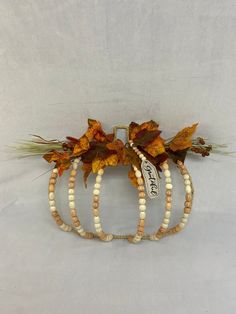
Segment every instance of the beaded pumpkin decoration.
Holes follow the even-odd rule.
[[[18,149],[22,156],[42,155],[47,162],[54,164],[49,180],[48,193],[50,213],[60,229],[67,232],[74,231],[83,238],[87,239],[98,238],[103,241],[110,241],[114,239],[127,239],[132,243],[139,243],[142,239],[159,240],[165,236],[179,232],[186,226],[191,211],[194,191],[191,177],[184,163],[187,153],[195,153],[203,156],[208,156],[210,152],[214,151],[215,145],[207,144],[203,138],[199,137],[192,139],[197,127],[197,123],[185,128],[168,140],[163,139],[160,134],[159,125],[153,120],[139,124],[132,121],[129,126],[116,126],[111,134],[105,133],[100,122],[89,118],[87,131],[79,138],[67,137],[65,141],[51,140],[46,140],[36,135],[32,141],[22,142]],[[128,174],[132,184],[137,188],[138,196],[138,206],[139,214],[135,235],[119,235],[109,234],[104,231],[100,215],[100,190],[103,177],[106,167],[119,165],[130,166]],[[75,201],[75,192],[76,176],[80,165],[83,172],[84,182],[87,186],[87,178],[91,172],[96,174],[93,192],[92,209],[95,233],[88,231],[81,225]],[[165,209],[161,225],[153,234],[145,234],[145,220],[147,212],[146,203],[146,197],[155,198],[159,193],[159,187],[160,173],[163,173],[165,181]],[[169,165],[170,159],[175,163],[181,174],[185,188],[185,201],[182,216],[178,224],[173,227],[169,228],[170,219],[172,212],[172,183]],[[64,222],[56,207],[55,190],[58,177],[66,170],[70,171],[68,186],[68,202],[72,224],[70,225]],[[119,129],[126,129],[126,141],[123,141],[116,136]]]

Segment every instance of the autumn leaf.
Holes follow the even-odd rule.
[[[86,137],[85,135],[81,137],[77,142],[74,147],[73,151],[73,155],[79,156],[82,152],[84,152],[88,150],[90,145],[89,146],[89,141],[87,137],[87,135]]]
[[[118,158],[117,154],[113,154],[104,159],[96,158],[92,161],[92,171],[95,173],[99,172],[97,171],[107,166],[116,166],[118,163]]]
[[[198,123],[195,124],[194,123],[191,127],[187,127],[177,133],[170,143],[169,148],[173,151],[184,150],[191,147],[192,145],[192,136],[196,130]]]
[[[83,178],[86,189],[87,187],[87,179],[92,170],[92,164],[90,163],[83,163],[82,169],[83,171]]]
[[[86,131],[85,135],[88,139],[90,141],[94,139],[100,142],[104,142],[106,139],[106,135],[101,126],[101,123],[99,121],[91,119],[88,119],[88,124],[89,126],[87,132]]]
[[[145,151],[152,156],[155,157],[165,152],[164,141],[160,136],[156,137],[154,140],[144,148]]]

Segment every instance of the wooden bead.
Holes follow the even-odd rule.
[[[141,205],[145,205],[146,203],[146,199],[142,198],[139,199],[139,204]]]
[[[191,186],[190,185],[186,185],[185,187],[186,193],[190,194],[192,191]]]
[[[172,195],[172,191],[168,190],[166,192],[166,196],[171,196]]]
[[[145,187],[143,185],[139,185],[141,186],[138,186],[138,191],[145,191]]]
[[[142,226],[146,225],[145,224],[145,220],[144,219],[140,219],[139,221],[139,225]]]
[[[72,189],[76,186],[75,185],[74,182],[69,182],[68,185],[69,188]]]
[[[143,185],[143,179],[141,178],[137,178],[137,181],[138,185]]]
[[[93,198],[94,201],[97,202],[99,201],[99,196],[94,195]]]
[[[164,173],[165,177],[167,178],[171,177],[169,176],[171,175],[169,170],[165,170]]]
[[[55,188],[55,186],[51,184],[49,186],[49,192],[54,192]]]
[[[186,198],[185,196],[186,201],[190,202],[191,200],[192,202],[192,195],[190,194],[186,194]]]
[[[173,202],[172,201],[172,197],[171,196],[167,196],[166,198],[166,202],[169,203]]]
[[[173,187],[172,184],[168,183],[166,185],[166,189],[171,190],[172,190]]]
[[[71,178],[72,177],[75,177],[77,173],[78,172],[74,169],[72,169],[70,173]]]
[[[185,207],[191,207],[191,202],[186,201],[185,204],[184,202]]]
[[[166,203],[166,206],[165,206],[167,210],[170,210],[172,206],[172,204],[170,203]]]
[[[190,214],[191,212],[191,208],[187,207],[184,208],[184,213]]]
[[[169,166],[167,162],[164,162],[161,166],[164,170],[168,170],[169,168]]]
[[[94,216],[99,216],[99,210],[94,208],[93,211]]]
[[[145,192],[139,192],[139,198],[145,198],[146,194],[145,196]]]
[[[93,208],[95,209],[99,207],[99,203],[97,202],[93,202]]]

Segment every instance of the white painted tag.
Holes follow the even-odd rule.
[[[147,193],[150,198],[155,198],[159,196],[160,186],[160,182],[157,171],[156,167],[149,161],[147,160],[143,160],[141,164],[141,168],[145,183]]]

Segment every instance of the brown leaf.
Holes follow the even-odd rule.
[[[177,133],[170,143],[169,148],[173,151],[183,150],[191,147],[192,145],[192,136],[196,130],[198,123],[195,124],[194,123],[191,127],[187,127]]]
[[[133,169],[133,168],[128,172],[128,176],[131,181],[131,182],[134,187],[138,187],[138,184],[137,179],[135,175],[135,173]]]
[[[84,183],[86,188],[87,188],[87,179],[92,170],[92,166],[91,163],[83,163],[82,169],[84,173],[83,176]]]
[[[73,151],[73,155],[79,156],[82,152],[84,152],[88,150],[90,145],[89,146],[89,141],[87,137],[87,135],[86,137],[85,135],[81,137],[77,142],[74,147]]]

